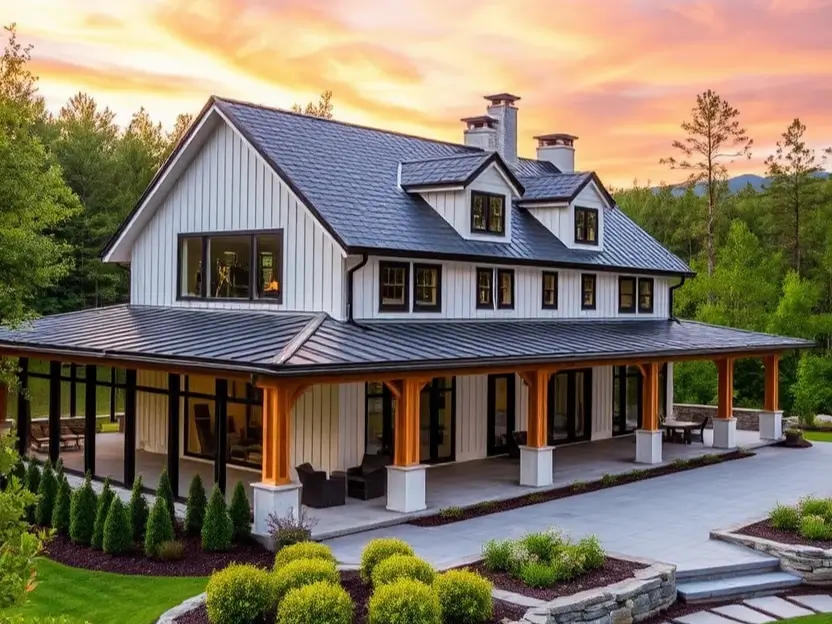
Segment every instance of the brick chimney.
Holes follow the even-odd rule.
[[[517,160],[517,145],[518,113],[515,104],[521,97],[506,93],[500,93],[483,97],[489,102],[487,109],[488,115],[497,120],[497,151],[507,163],[514,164]]]
[[[555,165],[562,173],[573,173],[575,170],[575,153],[574,142],[579,137],[561,132],[533,137],[538,141],[537,154],[538,160],[543,160],[548,161]]]
[[[497,120],[487,115],[482,116],[470,117],[461,119],[466,125],[466,129],[464,132],[464,141],[465,145],[482,149],[486,151],[497,151],[497,141],[498,131],[496,127]]]

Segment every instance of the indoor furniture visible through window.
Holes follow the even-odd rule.
[[[575,207],[575,242],[580,243],[598,245],[598,209]]]
[[[621,276],[619,279],[619,313],[635,313],[636,309],[636,278],[632,277]]]
[[[437,312],[441,311],[441,265],[436,265],[414,264],[414,289],[413,312]]]
[[[408,311],[409,275],[409,263],[379,262],[380,274],[380,301],[379,310],[384,311],[393,311],[404,312]]]
[[[596,310],[596,288],[597,276],[594,274],[581,274],[581,308],[584,310]]]
[[[497,306],[500,309],[514,309],[514,270],[510,269],[498,269],[497,272],[498,297]]]
[[[471,231],[475,233],[483,233],[501,235],[505,234],[505,196],[497,194],[471,191]]]
[[[653,308],[654,280],[651,278],[638,278],[638,311],[642,313],[653,313]]]
[[[477,303],[476,307],[479,309],[493,309],[494,271],[492,268],[477,268],[476,272],[477,288]]]
[[[558,305],[558,274],[555,272],[543,272],[542,277],[542,307],[545,309],[557,309]]]

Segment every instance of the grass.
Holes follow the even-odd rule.
[[[813,615],[782,620],[777,624],[832,624],[832,614],[816,614],[818,615]]]
[[[0,610],[0,621],[9,616],[22,615],[29,619],[40,617],[65,615],[70,624],[122,624],[127,621],[137,624],[153,624],[163,612],[187,599],[204,591],[207,581],[206,577],[188,577],[184,578],[129,576],[84,570],[70,567],[47,560],[41,560],[38,565],[38,586],[30,595],[29,602],[21,608]],[[129,617],[124,617],[129,610]]]
[[[807,440],[819,442],[832,442],[832,431],[804,431],[804,438]]]

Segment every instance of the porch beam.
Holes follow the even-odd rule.
[[[768,412],[775,412],[779,411],[779,363],[780,359],[778,355],[771,355],[763,358],[765,376],[764,410]]]
[[[84,472],[94,476],[96,472],[96,440],[97,418],[97,367],[94,365],[86,365],[85,370],[85,381],[84,422]]]
[[[28,377],[29,362],[28,358],[19,358],[17,375],[18,383],[18,398],[17,402],[16,427],[18,437],[17,444],[18,452],[21,457],[25,456],[28,449],[30,433],[30,405],[28,393],[29,382]]]
[[[136,461],[137,395],[137,371],[133,369],[126,369],[124,417],[124,459],[123,478],[125,487],[131,487],[135,478]]]
[[[49,392],[49,408],[48,412],[49,434],[49,459],[54,464],[58,460],[60,452],[60,442],[61,434],[60,430],[61,410],[61,361],[50,361]]]
[[[168,376],[168,407],[167,430],[167,468],[170,480],[173,497],[179,497],[179,461],[180,439],[180,375],[171,372]]]

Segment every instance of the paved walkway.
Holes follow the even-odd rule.
[[[739,622],[746,624],[765,624],[783,619],[812,615],[816,613],[832,613],[832,595],[819,593],[812,595],[800,595],[781,597],[773,596],[748,599],[742,603],[710,608],[705,607],[700,611],[676,618],[670,620],[679,624],[735,624]]]
[[[408,541],[421,556],[438,566],[477,556],[486,540],[520,536],[527,532],[557,526],[576,537],[595,533],[609,551],[673,563],[683,570],[760,559],[759,555],[740,547],[709,540],[709,531],[762,517],[777,502],[792,503],[805,494],[832,495],[832,482],[823,476],[832,461],[832,444],[817,443],[812,449],[761,448],[755,457],[711,466],[443,526],[429,528],[401,525],[328,540],[339,560],[345,563],[356,563],[367,540],[393,535]]]

